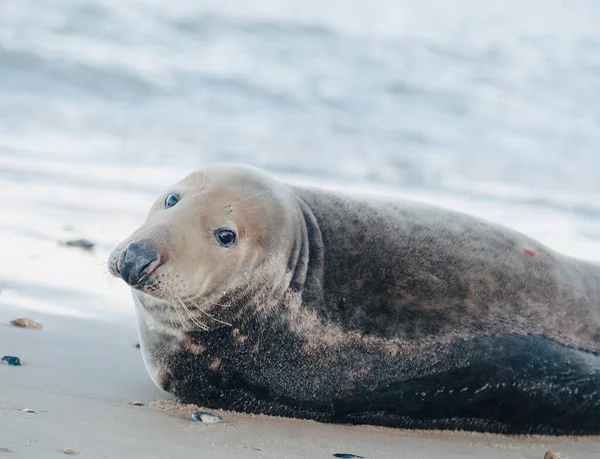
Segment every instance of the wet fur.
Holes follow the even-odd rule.
[[[135,292],[145,364],[159,386],[183,399],[203,406],[332,422],[364,423],[397,427],[464,429],[503,433],[600,434],[600,269],[597,265],[563,256],[521,234],[459,213],[400,201],[354,198],[323,191],[289,186],[294,208],[302,217],[293,237],[295,242],[287,263],[286,289],[274,288],[268,260],[253,282],[242,284],[219,299],[220,308],[210,310],[232,326],[211,323],[211,330],[175,331],[161,328],[152,317],[154,300],[145,293]]]

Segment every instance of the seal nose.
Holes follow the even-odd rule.
[[[157,251],[152,243],[148,241],[131,243],[126,249],[119,267],[119,272],[121,276],[129,285],[134,286],[138,284],[149,272],[150,265],[158,259]]]

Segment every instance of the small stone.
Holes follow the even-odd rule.
[[[223,423],[223,419],[219,414],[215,413],[205,412],[200,411],[198,412],[194,412],[191,417],[193,421],[198,421],[209,424],[212,423]]]
[[[567,459],[558,453],[553,452],[551,451],[547,451],[545,454],[544,459]]]
[[[15,326],[24,328],[37,329],[41,330],[42,328],[42,324],[38,322],[31,319],[25,318],[19,318],[12,320],[10,323]]]
[[[333,454],[334,457],[342,459],[351,459],[355,458],[360,459],[365,459],[363,458],[365,457],[356,455],[349,453],[337,453]]]
[[[10,449],[4,447],[0,447],[0,453],[9,453],[10,451]]]
[[[6,364],[10,366],[21,366],[21,360],[18,358],[20,357],[10,356],[5,356],[0,360]]]
[[[32,409],[28,408],[25,408],[21,410],[22,412],[31,413],[36,413],[36,411]]]
[[[74,450],[70,448],[65,448],[63,452],[64,452],[65,455],[74,455],[76,454]]]
[[[72,247],[76,247],[81,248],[85,250],[91,250],[96,246],[91,241],[84,239],[75,239],[77,240],[72,240],[61,243],[64,245]]]
[[[133,401],[135,402],[131,402],[130,405],[135,406],[145,406],[145,404],[141,402],[137,401]]]
[[[141,345],[140,347],[140,343],[137,343],[135,346],[135,348],[140,349]]]

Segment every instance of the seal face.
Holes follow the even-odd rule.
[[[600,434],[600,266],[556,253],[524,235],[463,214],[400,200],[351,196],[285,184],[254,168],[240,165],[223,165],[192,173],[157,198],[144,224],[114,250],[109,259],[109,271],[132,286],[145,365],[154,383],[184,400],[208,407],[334,422],[364,423],[401,427],[463,429],[505,433]]]

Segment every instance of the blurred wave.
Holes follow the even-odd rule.
[[[243,161],[275,172],[373,184],[489,200],[490,205],[515,202],[590,218],[599,217],[600,169],[600,4],[593,0],[558,1],[475,0],[332,1],[252,0],[248,1],[120,0],[20,0],[0,5],[0,180],[5,183],[33,180],[60,182],[74,165],[187,169],[219,162]],[[31,172],[47,162],[57,166],[43,174]]]

